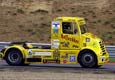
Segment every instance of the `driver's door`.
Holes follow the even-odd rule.
[[[74,22],[62,22],[62,31],[60,43],[60,49],[64,49],[62,50],[67,49],[65,50],[70,49],[68,50],[72,49],[70,50],[79,49],[79,42],[80,38],[79,35],[79,31],[76,23]]]

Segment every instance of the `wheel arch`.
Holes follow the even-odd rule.
[[[77,57],[78,63],[81,62],[79,60],[81,59],[79,59],[81,55],[85,52],[90,52],[95,55],[96,61],[98,62],[97,56],[95,52],[93,50],[89,49],[84,49],[80,51],[78,55],[78,59]]]
[[[23,48],[15,47],[11,47],[7,49],[4,54],[4,59],[6,57],[7,53],[11,51],[12,50],[17,50],[21,52],[24,60],[25,56],[25,55],[23,51]]]

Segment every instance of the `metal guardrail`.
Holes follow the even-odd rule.
[[[115,58],[115,46],[106,46],[106,48],[109,54],[110,54],[110,58]],[[4,47],[9,45],[11,42],[0,42],[0,50],[4,48]],[[50,46],[50,44],[40,43],[30,43],[35,46],[44,45]]]
[[[115,46],[106,46],[106,48],[110,56],[110,58],[115,58]]]

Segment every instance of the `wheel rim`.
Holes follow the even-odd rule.
[[[94,60],[93,59],[92,55],[88,54],[87,54],[83,56],[83,62],[86,63],[90,63]]]
[[[14,63],[18,62],[20,58],[19,59],[19,54],[15,53],[10,53],[8,57],[8,58],[10,62]]]

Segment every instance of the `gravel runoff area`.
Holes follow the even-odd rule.
[[[17,66],[7,66],[5,67],[0,67],[0,80],[115,80],[115,71],[104,70],[98,69],[92,69],[76,68],[65,68],[57,67],[59,68],[55,67],[39,67],[23,66],[15,67]]]

